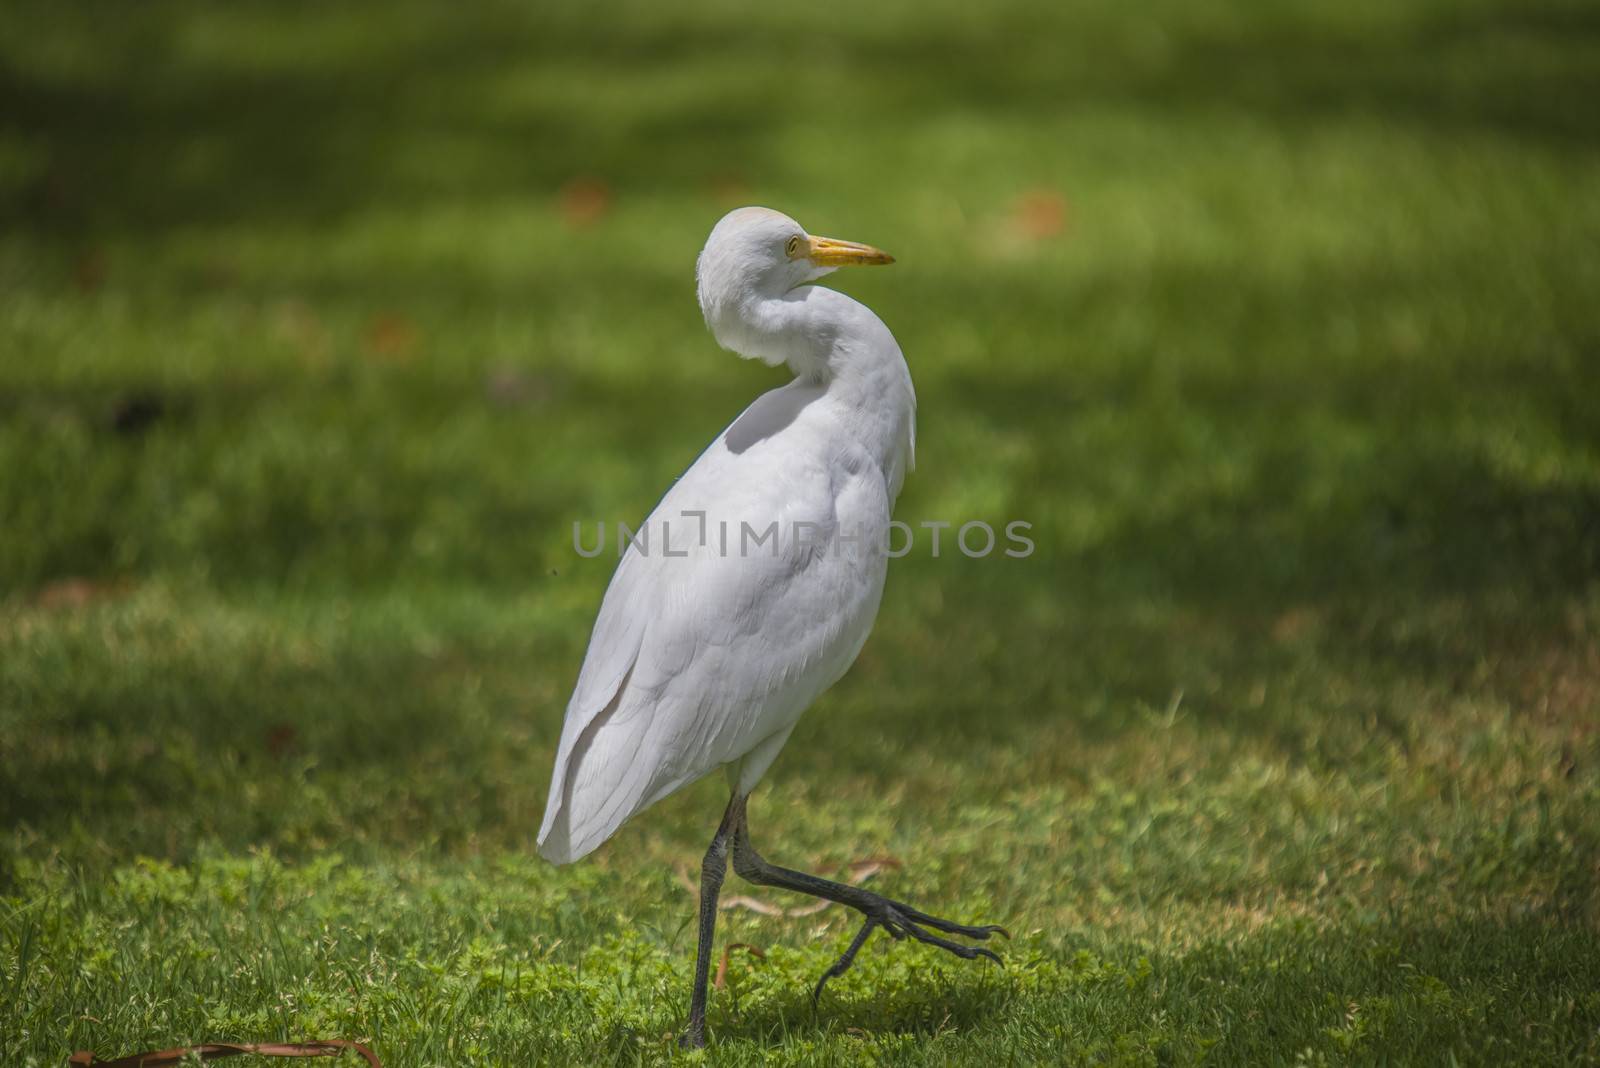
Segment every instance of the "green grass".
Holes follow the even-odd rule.
[[[367,1037],[390,1065],[694,1063],[1478,1064],[1600,1062],[1600,16],[1582,0],[1182,4],[613,5],[534,14],[531,6],[28,3],[0,9],[0,1064],[55,1065],[76,1047],[109,1056],[192,1041]],[[697,316],[690,277],[700,242],[722,210],[749,201],[782,207],[819,232],[882,244],[900,264],[837,280],[881,312],[907,351],[921,398],[919,465],[898,508],[901,519],[1031,520],[1038,552],[1024,561],[916,553],[895,563],[877,629],[855,670],[805,718],[752,807],[757,840],[772,859],[834,873],[855,857],[897,857],[875,884],[942,914],[1010,924],[1004,971],[877,939],[813,1013],[809,985],[849,938],[849,916],[723,913],[721,943],[742,942],[712,1000],[708,1054],[680,1055],[671,1040],[686,1014],[694,897],[685,887],[725,800],[717,777],[662,803],[577,867],[552,869],[531,852],[562,712],[611,563],[571,552],[572,521],[638,520],[713,434],[779,374],[716,351]]]

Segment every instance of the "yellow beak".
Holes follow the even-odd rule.
[[[894,258],[886,252],[869,245],[829,238],[811,236],[809,240],[809,248],[805,256],[818,267],[839,267],[857,265],[884,265],[894,263]]]

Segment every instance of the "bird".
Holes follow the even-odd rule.
[[[600,608],[563,724],[538,843],[539,854],[556,865],[574,862],[597,848],[634,814],[721,767],[732,795],[701,863],[697,950],[684,1047],[704,1047],[708,972],[719,896],[729,862],[743,880],[839,903],[862,914],[862,927],[812,990],[815,1004],[829,980],[845,973],[874,930],[929,944],[963,958],[1002,961],[991,949],[966,943],[1008,934],[1002,926],[958,924],[861,888],[770,864],[751,845],[747,801],[784,746],[802,713],[852,666],[875,622],[885,584],[891,512],[914,460],[916,400],[909,367],[891,331],[875,313],[846,294],[814,283],[840,267],[891,264],[894,257],[871,245],[811,235],[789,216],[765,207],[733,209],[715,224],[697,260],[698,304],[715,342],[739,356],[789,368],[793,378],[750,403],[667,491],[638,531],[631,531]]]

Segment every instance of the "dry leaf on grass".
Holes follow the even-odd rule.
[[[587,227],[601,220],[610,212],[614,199],[613,190],[604,180],[581,176],[570,181],[559,192],[559,208],[563,221],[575,229]]]

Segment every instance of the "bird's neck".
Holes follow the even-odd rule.
[[[886,326],[870,309],[838,291],[807,284],[779,297],[753,298],[712,326],[719,342],[737,353],[773,364],[786,363],[798,378],[822,385],[841,413],[851,435],[880,463],[892,503],[914,462],[915,396],[909,370],[897,342]]]

